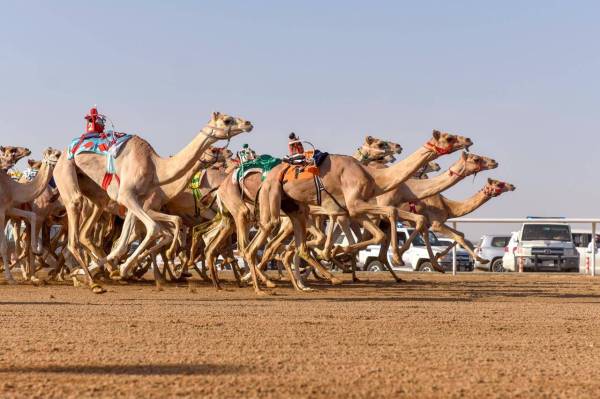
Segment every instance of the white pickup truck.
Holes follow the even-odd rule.
[[[524,223],[520,231],[513,233],[503,260],[504,269],[510,271],[518,271],[521,264],[524,271],[558,271],[579,272],[579,254],[573,242],[569,224],[562,223],[552,223],[548,224],[532,223]]]
[[[417,235],[408,250],[403,254],[402,259],[405,264],[403,267],[394,267],[392,261],[392,254],[389,249],[387,255],[388,263],[392,266],[394,270],[409,271],[423,271],[429,272],[434,271],[429,258],[428,252],[423,239],[421,235]],[[380,245],[371,245],[364,250],[359,252],[359,263],[363,265],[363,270],[368,271],[381,271],[385,270],[384,266],[378,259],[380,249]],[[466,251],[459,249],[457,251],[457,270],[462,271],[472,271],[474,264]],[[433,233],[429,231],[429,240],[434,254],[439,253],[446,249],[447,245],[439,242],[437,236]],[[402,245],[414,230],[413,228],[397,227],[399,244]],[[448,271],[452,269],[452,252],[450,252],[438,262],[444,269]]]

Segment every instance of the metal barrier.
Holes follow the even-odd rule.
[[[508,223],[512,224],[517,223],[545,224],[552,223],[579,224],[591,224],[592,229],[591,233],[592,235],[591,268],[591,275],[595,277],[596,243],[596,227],[599,222],[600,224],[600,219],[588,218],[562,218],[540,219],[518,218],[459,218],[455,219],[449,219],[448,222],[452,223],[452,227],[456,229],[458,223],[486,223],[490,224],[501,223]],[[456,275],[457,266],[456,251],[457,244],[452,249],[452,274]]]

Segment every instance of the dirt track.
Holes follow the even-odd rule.
[[[99,297],[83,289],[57,285],[41,287],[0,285],[0,323],[3,343],[0,347],[0,397],[196,397],[203,396],[226,397],[347,397],[599,397],[600,389],[600,281],[585,276],[464,274],[459,276],[420,274],[403,274],[408,281],[400,286],[391,282],[385,274],[362,274],[363,283],[333,287],[318,283],[318,293],[296,294],[287,283],[272,296],[257,299],[249,288],[238,289],[229,284],[226,291],[217,293],[204,282],[192,288],[169,286],[158,292],[152,285],[108,286],[109,292]]]

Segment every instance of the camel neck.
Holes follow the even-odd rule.
[[[394,189],[404,182],[409,178],[414,175],[416,171],[426,163],[436,158],[438,156],[432,150],[422,147],[406,158],[386,168],[377,169],[373,168],[369,168],[368,171],[372,176],[377,187],[377,196]]]
[[[467,199],[463,201],[453,201],[447,204],[447,208],[452,218],[461,217],[465,215],[469,214],[477,209],[489,200],[491,197],[485,194],[483,190],[481,190]]]
[[[44,161],[38,173],[31,181],[23,183],[17,182],[10,179],[10,187],[12,191],[12,197],[16,203],[20,204],[29,202],[41,195],[46,188],[51,177],[53,169],[54,168]]]
[[[174,181],[190,171],[205,150],[217,140],[201,131],[196,136],[193,140],[174,156],[167,158],[162,158],[156,155],[154,160],[156,167],[156,172],[158,179],[158,184],[162,185]]]
[[[451,167],[449,170],[438,176],[426,179],[422,179],[414,178],[406,182],[406,184],[409,188],[410,194],[414,197],[409,199],[412,201],[426,198],[439,193],[453,186],[463,179],[465,176],[454,173]]]

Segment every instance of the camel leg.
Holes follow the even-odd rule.
[[[404,243],[400,249],[398,248],[397,231],[395,226],[391,227],[391,238],[392,262],[399,266],[403,266],[402,255],[409,249],[412,242],[417,235],[424,230],[428,220],[422,215],[404,211],[400,209],[397,209],[398,216],[402,219],[410,222],[415,225],[415,229]]]
[[[480,257],[476,255],[474,249],[464,238],[464,234],[444,224],[440,223],[434,223],[434,226],[432,226],[432,230],[442,233],[449,236],[453,239],[469,253],[473,258],[477,260],[483,264],[489,263],[489,260]]]
[[[8,256],[8,249],[7,238],[5,234],[5,210],[0,208],[0,254],[1,254],[4,266],[4,274],[5,278],[9,284],[16,284],[16,281],[13,277],[10,270],[10,260]]]
[[[171,230],[173,239],[172,238],[171,244],[167,250],[167,257],[172,258],[175,252],[179,239],[182,223],[182,218],[178,216],[163,213],[153,210],[148,210],[147,212],[150,217],[157,222],[164,222],[169,223],[173,225],[173,229]]]
[[[301,211],[288,214],[292,221],[294,229],[294,235],[298,256],[307,262],[311,266],[317,270],[334,285],[342,284],[342,281],[336,277],[319,263],[310,253],[306,245],[305,239],[306,223],[306,219],[304,215],[304,211]]]
[[[441,273],[445,273],[445,270],[441,267],[437,261],[438,257],[434,255],[430,244],[429,235],[429,229],[425,229],[425,230],[422,235],[427,249],[429,258],[433,268],[437,271]]]

